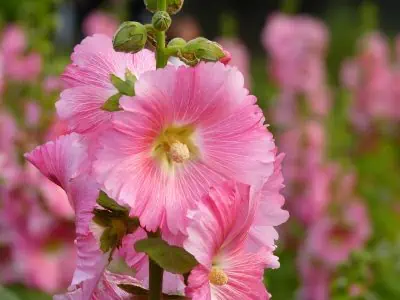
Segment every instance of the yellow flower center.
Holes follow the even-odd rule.
[[[153,157],[154,157],[167,166],[171,166],[175,163],[176,164],[181,164],[198,156],[198,149],[193,140],[194,130],[193,126],[188,125],[183,126],[170,126],[164,129],[159,136],[155,140],[152,152]]]
[[[228,277],[227,275],[221,268],[217,267],[213,266],[215,267],[212,267],[211,271],[209,274],[209,282],[215,285],[220,286],[224,285],[228,283]]]

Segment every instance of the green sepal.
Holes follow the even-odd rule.
[[[114,86],[119,92],[121,94],[129,96],[133,96],[135,95],[134,84],[136,81],[135,77],[128,69],[125,74],[125,76],[128,72],[129,79],[125,80],[125,81],[113,74],[110,75],[110,77],[111,81]]]
[[[198,263],[194,256],[181,247],[172,246],[160,238],[149,238],[136,242],[135,247],[136,252],[143,252],[145,253],[162,268],[168,272],[176,274],[182,274],[189,273]]]
[[[122,96],[121,92],[116,94],[107,99],[107,101],[103,104],[102,109],[103,110],[110,112],[120,111],[121,109],[119,105],[119,101]]]
[[[105,192],[101,191],[97,200],[97,203],[104,208],[111,211],[119,211],[128,213],[128,208],[120,205],[114,200],[109,197],[108,196]]]
[[[92,211],[94,216],[92,220],[93,222],[104,229],[101,233],[100,240],[100,249],[105,253],[111,251],[111,255],[116,248],[120,247],[122,240],[125,235],[133,233],[140,225],[139,219],[134,217],[130,217],[128,208],[120,205],[114,200],[108,197],[105,193],[101,191],[97,200],[97,203],[104,209],[96,208]]]

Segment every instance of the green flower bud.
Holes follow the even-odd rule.
[[[172,39],[168,44],[168,47],[176,47],[180,48],[184,47],[187,43],[183,38],[176,38]]]
[[[113,41],[113,45],[115,50],[119,52],[134,53],[138,52],[143,49],[146,43],[147,39],[147,32],[145,26],[140,23],[136,22],[128,21],[130,22],[125,22],[121,24],[114,36]]]
[[[172,22],[170,15],[166,12],[162,11],[158,11],[153,15],[152,22],[154,28],[159,31],[167,31],[170,26]]]
[[[179,12],[181,9],[184,3],[184,0],[167,0],[167,12],[172,15],[173,15]],[[147,9],[148,10],[153,13],[155,13],[157,10],[157,0],[144,0],[145,5]]]
[[[217,43],[202,37],[200,37],[190,41],[180,50],[179,57],[186,63],[190,65],[196,65],[200,60],[207,61],[214,61],[212,62],[218,61],[225,56],[222,46]]]

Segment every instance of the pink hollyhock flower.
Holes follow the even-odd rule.
[[[155,230],[160,227],[167,228],[174,234],[185,230],[187,210],[195,207],[198,200],[208,191],[209,187],[230,178],[260,186],[273,173],[274,152],[275,146],[271,135],[264,125],[264,118],[260,109],[255,103],[256,98],[248,94],[248,90],[243,87],[243,77],[238,71],[219,63],[202,63],[193,68],[168,66],[164,69],[148,72],[142,75],[136,83],[136,96],[132,98],[124,97],[120,103],[124,111],[115,115],[113,126],[104,132],[99,142],[101,146],[96,155],[97,159],[94,164],[94,173],[108,195],[120,203],[129,205],[134,213],[140,217],[141,224],[149,230]]]
[[[68,66],[62,77],[68,88],[61,93],[61,98],[56,104],[57,111],[60,118],[68,122],[70,129],[79,133],[87,133],[92,132],[101,127],[110,124],[113,113],[103,110],[102,107],[107,100],[119,92],[110,79],[113,74],[124,81],[128,71],[137,78],[146,71],[155,69],[155,62],[154,53],[147,50],[143,50],[136,54],[127,54],[114,51],[111,38],[104,35],[97,34],[83,40],[81,44],[76,46],[72,55],[72,64]]]
[[[245,243],[248,236],[248,232],[253,222],[258,203],[250,196],[250,186],[226,182],[218,186],[211,188],[210,193],[199,202],[196,210],[190,212],[191,223],[187,229],[188,237],[184,244],[184,248],[193,255],[200,264],[192,270],[188,280],[187,294],[192,300],[231,299],[270,299],[263,283],[264,268],[268,267],[268,260],[262,252],[254,253],[245,252]]]
[[[8,57],[18,55],[22,53],[25,49],[27,44],[26,37],[26,36],[22,28],[17,25],[10,25],[6,27],[6,28],[3,32],[2,40],[0,46],[1,50],[7,58]]]
[[[298,261],[298,266],[300,274],[301,282],[301,287],[298,296],[298,300],[330,300],[330,295],[331,271],[322,264],[317,260],[313,259],[312,255],[305,249],[300,249],[300,255]]]
[[[323,23],[317,20],[304,16],[290,16],[282,14],[275,14],[273,17],[269,18],[262,34],[262,41],[272,60],[272,71],[274,76],[283,87],[298,90],[309,90],[319,86],[324,79],[323,72],[324,68],[322,64],[328,41],[328,31]]]
[[[249,90],[251,85],[250,81],[250,77],[251,79],[250,72],[250,55],[248,50],[244,43],[237,39],[231,39],[223,38],[218,40],[218,42],[224,49],[229,51],[231,58],[229,65],[237,67],[239,71],[243,74],[245,81],[245,85]]]
[[[131,276],[125,275],[114,274],[106,271],[101,277],[99,281],[96,285],[93,291],[88,291],[84,286],[80,286],[70,290],[66,294],[54,296],[54,300],[82,300],[86,299],[107,300],[138,300],[142,297],[136,297],[131,294],[126,292],[118,286],[122,284],[127,285],[132,285],[143,289],[141,282]]]
[[[63,87],[63,83],[59,76],[49,76],[45,78],[43,84],[43,89],[48,93],[50,93],[61,90]]]
[[[119,25],[119,23],[117,19],[111,15],[100,11],[94,11],[87,16],[83,23],[83,32],[86,36],[90,36],[96,34],[102,34],[107,36],[112,37],[116,31]]]
[[[42,70],[42,64],[43,66],[42,58],[39,53],[31,53],[25,56],[13,56],[8,59],[5,64],[6,70],[5,70],[10,79],[16,81],[25,81],[30,82],[36,80],[40,74]]]
[[[11,154],[12,151],[13,153],[14,145],[15,147],[14,142],[18,134],[18,131],[16,123],[14,119],[11,114],[10,114],[5,111],[1,111],[0,114],[0,152],[6,153],[7,154]]]
[[[348,204],[344,209],[342,217],[327,216],[316,223],[309,229],[309,236],[306,243],[313,255],[328,265],[334,267],[346,261],[351,253],[362,248],[370,236],[371,231],[366,209],[364,205],[360,202],[354,202]]]

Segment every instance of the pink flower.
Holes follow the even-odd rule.
[[[39,105],[36,103],[32,101],[25,103],[25,122],[27,126],[33,126],[31,127],[37,126],[40,120],[41,113],[41,109]]]
[[[25,49],[27,44],[25,32],[17,25],[10,25],[4,30],[1,45],[1,50],[5,55],[7,57],[18,55],[22,53]]]
[[[281,85],[287,88],[305,90],[309,90],[319,86],[324,78],[321,73],[323,67],[321,64],[328,41],[328,32],[324,24],[317,20],[304,16],[290,16],[282,14],[275,14],[273,17],[269,18],[263,32],[262,39],[265,48],[271,55],[273,75]]]
[[[209,187],[230,178],[260,186],[273,173],[274,147],[272,136],[264,126],[264,118],[260,109],[255,103],[256,99],[243,87],[243,77],[238,71],[219,63],[202,63],[193,68],[181,67],[177,69],[172,66],[143,74],[135,84],[136,96],[132,98],[126,97],[120,100],[124,111],[115,115],[113,127],[106,130],[100,139],[101,148],[96,155],[97,159],[94,164],[94,170],[97,178],[109,196],[123,204],[128,204],[134,214],[140,217],[141,224],[149,230],[155,230],[160,227],[169,229],[173,235],[184,231],[187,210],[195,207],[197,202],[208,191]]]
[[[33,52],[25,56],[12,56],[8,58],[5,64],[6,66],[6,73],[11,80],[18,81],[24,81],[31,82],[37,79],[40,74],[42,70],[42,64],[43,66],[42,58],[39,53]]]
[[[148,50],[144,50],[134,55],[116,52],[114,51],[111,38],[103,35],[96,34],[96,35],[86,38],[80,45],[76,46],[72,57],[72,64],[68,66],[62,77],[66,84],[69,88],[63,91],[60,99],[56,104],[57,111],[60,118],[68,122],[71,130],[80,133],[89,133],[95,131],[105,125],[110,124],[113,113],[103,110],[102,107],[107,100],[119,92],[115,86],[111,83],[111,76],[114,75],[125,81],[126,72],[128,71],[137,78],[146,71],[155,69],[155,61],[154,54]]]
[[[47,143],[26,154],[26,158],[40,170],[42,174],[64,189],[67,194],[75,213],[76,232],[77,264],[72,283],[72,288],[82,284],[86,286],[87,291],[90,293],[94,290],[108,262],[108,258],[109,254],[104,254],[100,249],[97,241],[90,230],[89,226],[92,219],[92,212],[95,206],[99,191],[97,184],[93,181],[90,175],[91,162],[88,158],[87,147],[83,137],[75,133],[60,137],[56,140]]]
[[[55,76],[49,76],[45,78],[43,84],[43,89],[48,93],[50,93],[61,90],[63,87],[63,83],[60,78],[61,77]]]
[[[249,229],[253,222],[255,212],[257,208],[257,203],[250,195],[251,191],[249,186],[230,182],[226,182],[218,186],[211,188],[209,195],[204,197],[195,210],[190,212],[190,217],[192,221],[187,230],[188,238],[184,243],[184,248],[193,255],[199,263],[190,274],[186,294],[194,300],[229,299],[269,299],[269,296],[263,284],[263,276],[264,270],[268,265],[268,261],[265,255],[261,251],[257,253],[248,253],[244,250]]]
[[[223,39],[218,39],[218,43],[222,45],[224,49],[229,51],[231,58],[229,65],[237,67],[239,71],[243,74],[245,81],[245,86],[249,89],[251,85],[250,80],[251,76],[250,75],[250,55],[248,49],[244,43],[237,39]]]
[[[300,254],[298,261],[298,265],[300,276],[301,282],[301,286],[298,297],[299,300],[330,300],[330,294],[331,271],[322,264],[317,261],[319,260],[313,259],[312,255],[305,249],[300,248],[299,252]]]
[[[96,34],[103,34],[112,38],[119,25],[119,23],[116,18],[109,14],[99,11],[94,11],[87,16],[83,23],[83,31],[86,36],[90,36]]]
[[[334,267],[346,261],[351,253],[362,248],[370,236],[371,230],[365,206],[360,202],[353,202],[342,208],[344,211],[342,217],[327,216],[318,221],[315,225],[310,228],[309,235],[306,243],[309,248],[311,253],[317,258],[321,260],[326,264]]]

